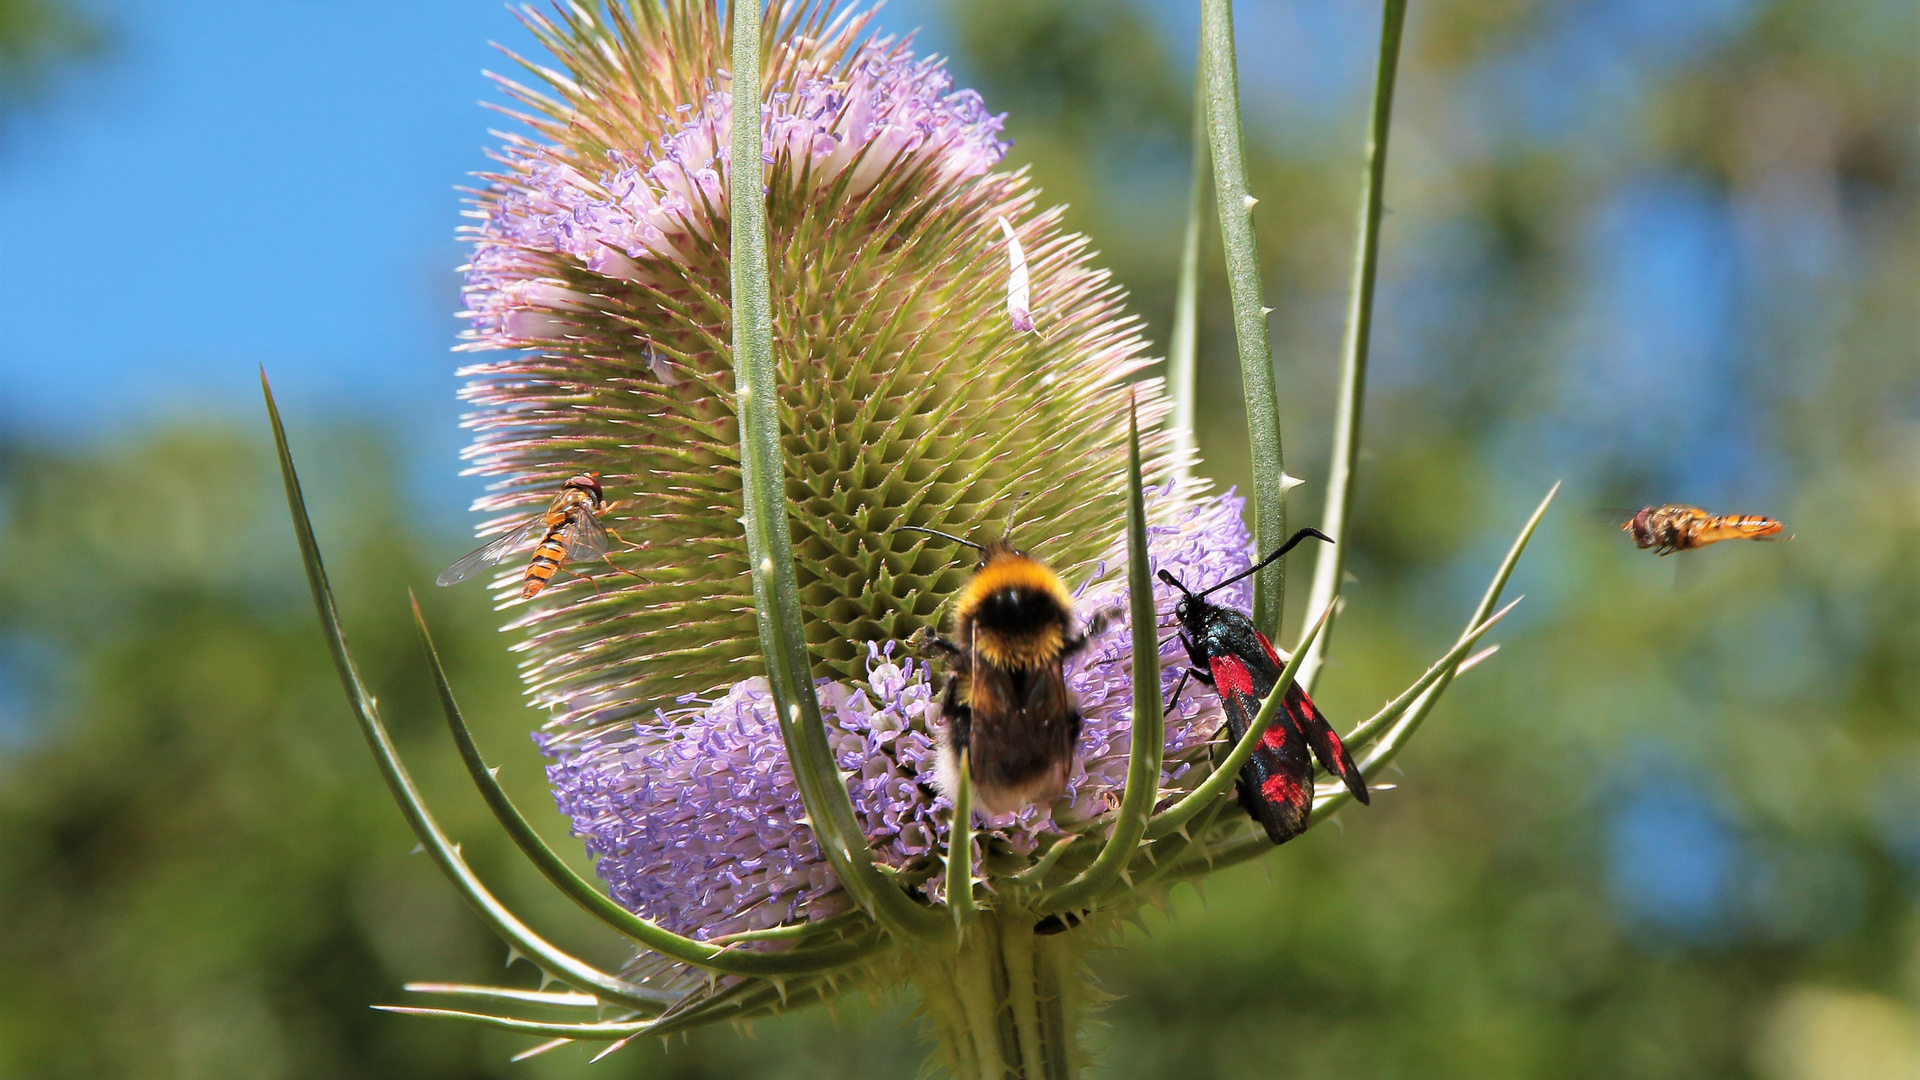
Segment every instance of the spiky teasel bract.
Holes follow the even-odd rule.
[[[1070,575],[1082,576],[1111,540],[1124,485],[1126,382],[1148,364],[1143,341],[1106,274],[1088,265],[1085,238],[1064,234],[1019,173],[990,172],[1004,154],[999,117],[902,42],[866,36],[867,14],[833,14],[822,4],[778,3],[768,11],[763,122],[771,268],[792,532],[810,646],[821,673],[862,680],[868,642],[903,641],[931,623],[969,568],[948,546],[899,525],[998,536],[1018,499],[1017,540]],[[477,198],[469,279],[470,348],[527,350],[468,368],[473,471],[498,479],[481,508],[502,513],[488,528],[504,528],[572,472],[596,468],[616,506],[606,521],[630,544],[612,556],[627,575],[553,588],[519,616],[530,693],[555,711],[558,743],[742,681],[760,667],[745,554],[730,348],[726,33],[711,4],[666,0],[524,15],[565,71],[529,65],[548,85],[544,93],[503,79],[533,137],[510,136]],[[1026,257],[1035,332],[1022,332],[1007,315],[1008,251],[996,219],[1013,222]],[[1146,447],[1149,479],[1171,472],[1166,440],[1154,434]],[[1168,410],[1155,383],[1134,387],[1144,422]]]

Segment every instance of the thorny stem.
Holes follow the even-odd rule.
[[[1221,226],[1242,376],[1254,477],[1254,548],[1259,551],[1272,550],[1287,536],[1285,505],[1286,487],[1277,397],[1252,215],[1255,200],[1249,191],[1240,123],[1231,0],[1201,0],[1202,65],[1205,70],[1209,140],[1214,169],[1216,206]],[[1272,638],[1278,638],[1285,597],[1284,563],[1275,562],[1254,575],[1253,621]]]
[[[931,1023],[946,1065],[962,1080],[1067,1080],[1078,1075],[1079,1059],[1076,1041],[1080,1004],[1076,989],[1078,954],[1070,933],[1037,935],[1032,911],[1006,904],[972,921],[957,950],[944,950],[913,966],[913,979],[922,992],[922,1012]]]
[[[1408,0],[1386,0],[1376,74],[1349,303],[1342,353],[1341,380],[1322,528],[1334,541],[1319,549],[1306,613],[1309,620],[1334,607],[1344,571],[1347,533],[1359,450],[1374,293],[1377,275],[1385,173],[1398,60]],[[1308,693],[1314,690],[1332,634],[1330,630],[1309,650],[1299,682]]]
[[[832,869],[852,898],[896,935],[925,936],[937,932],[941,914],[915,904],[877,870],[832,755],[813,684],[788,520],[767,256],[765,191],[761,182],[762,132],[758,123],[732,124],[731,214],[733,345],[745,528],[757,622],[767,674],[784,741],[812,829]],[[734,117],[758,116],[761,111],[761,9],[757,0],[732,5],[732,84]]]

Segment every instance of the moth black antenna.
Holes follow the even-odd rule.
[[[1310,536],[1329,543],[1333,542],[1332,538],[1311,527],[1298,530],[1277,550],[1259,561],[1246,571],[1220,582],[1198,594],[1203,597],[1219,589],[1250,576],[1266,566],[1281,558],[1299,543]]]
[[[1191,597],[1195,595],[1167,570],[1162,569],[1156,574],[1160,580],[1176,588],[1184,595]]]
[[[925,533],[946,539],[979,551],[985,550],[982,545],[945,532],[929,528],[908,525],[906,526],[898,526],[895,531],[915,531]]]

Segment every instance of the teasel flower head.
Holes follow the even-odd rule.
[[[487,354],[465,370],[470,471],[490,479],[483,535],[521,529],[576,474],[597,473],[613,546],[524,600],[516,566],[495,581],[530,699],[552,716],[536,736],[558,806],[589,852],[605,890],[568,867],[509,798],[474,742],[420,620],[443,709],[470,776],[511,839],[566,896],[641,947],[623,971],[601,971],[541,938],[491,894],[420,799],[348,651],[278,414],[267,396],[308,579],[356,718],[422,846],[491,928],[570,992],[432,984],[408,989],[563,1017],[407,1008],[549,1038],[529,1054],[581,1039],[619,1044],[911,981],[955,1075],[1072,1076],[1086,951],[1175,885],[1272,850],[1234,801],[1235,780],[1296,676],[1310,685],[1321,631],[1338,609],[1339,561],[1318,566],[1312,622],[1248,728],[1223,749],[1219,695],[1192,690],[1163,710],[1185,657],[1163,571],[1233,609],[1285,609],[1271,578],[1233,582],[1255,554],[1238,494],[1211,494],[1163,424],[1170,402],[1117,288],[1005,157],[1000,117],[908,42],[871,34],[871,13],[800,0],[717,9],[703,0],[590,0],[521,15],[556,63],[522,62],[540,88],[502,78],[516,124],[471,198],[465,348]],[[1090,640],[1062,662],[1066,693],[1084,721],[1060,797],[992,817],[974,810],[965,764],[941,761],[941,680],[914,643],[942,626],[974,563],[949,537],[1009,541],[1059,572]],[[1362,775],[1376,778],[1470,657],[1544,502],[1455,645],[1409,688],[1346,734]],[[1259,294],[1240,178],[1223,174],[1220,205],[1239,317]],[[1269,549],[1287,486],[1276,437],[1254,440],[1256,525]],[[1247,388],[1250,421],[1277,416],[1260,335]],[[1207,35],[1210,63],[1231,69],[1230,23]],[[758,231],[731,227],[760,213],[764,194],[766,275],[759,273]],[[1350,796],[1336,783],[1318,789],[1314,821]],[[1197,289],[1197,229],[1190,229],[1185,291]],[[758,94],[759,160],[741,115]],[[1341,426],[1357,431],[1358,360]]]
[[[810,646],[821,671],[853,685],[865,680],[869,643],[903,642],[930,625],[971,567],[906,524],[991,539],[1012,525],[1021,544],[1067,573],[1084,575],[1113,544],[1124,478],[1127,393],[1151,360],[1117,289],[1018,172],[994,171],[1006,152],[999,116],[906,42],[868,34],[869,15],[787,3],[769,11],[762,119],[775,330],[793,536]],[[525,18],[561,63],[541,92],[503,78],[529,136],[503,136],[499,166],[473,198],[467,348],[519,350],[467,367],[471,470],[495,481],[479,506],[504,530],[544,503],[570,474],[597,469],[615,508],[604,520],[624,540],[611,559],[635,578],[592,567],[515,612],[529,694],[554,713],[551,750],[614,725],[648,719],[687,694],[709,697],[754,676],[759,662],[745,552],[730,337],[727,144],[733,121],[723,32],[710,5],[678,3]],[[1009,311],[1009,235],[1018,235],[1032,314],[1046,334],[1026,334]],[[1168,441],[1154,433],[1147,444],[1149,479],[1172,475]],[[1145,423],[1168,411],[1156,381],[1133,387]]]
[[[808,829],[760,666],[746,562],[729,335],[728,146],[732,117],[721,31],[709,7],[688,4],[663,21],[527,18],[564,65],[543,93],[506,81],[535,137],[508,138],[476,201],[468,285],[471,348],[521,350],[468,368],[473,470],[497,480],[480,506],[508,528],[579,471],[597,470],[615,508],[603,519],[625,543],[596,565],[519,607],[512,577],[502,578],[530,695],[554,714],[540,738],[558,798],[621,904],[698,939],[831,915],[847,906]],[[994,171],[1006,152],[998,116],[907,43],[866,35],[867,14],[774,8],[761,116],[790,508],[807,635],[837,753],[880,861],[907,870],[940,849],[950,808],[933,783],[937,677],[908,647],[970,575],[972,559],[906,525],[989,539],[1008,535],[1081,587],[1081,618],[1125,600],[1121,582],[1128,401],[1151,423],[1167,411],[1157,381],[1138,381],[1150,359],[1119,292],[1017,173]],[[1084,821],[1109,808],[1124,780],[1130,703],[1128,626],[1120,619],[1068,667],[1088,725],[1061,815]],[[1151,433],[1145,445],[1158,559],[1196,581],[1244,570],[1248,541],[1234,497],[1198,502],[1198,484],[1175,489],[1166,437]],[[1055,825],[1047,807],[1003,819],[1005,842],[1029,853]],[[1194,694],[1174,750],[1196,751],[1220,721]],[[1191,763],[1174,757],[1169,782]]]
[[[562,759],[548,769],[556,796],[586,844],[615,899],[681,933],[703,939],[838,914],[848,906],[811,835],[764,678],[748,678],[700,700],[579,741],[544,735],[541,742]],[[926,866],[946,849],[952,804],[935,786],[938,676],[894,643],[868,642],[860,682],[821,680],[818,689],[836,759],[877,862],[903,872]],[[1066,680],[1086,723],[1062,801],[983,819],[980,828],[1013,855],[1025,857],[1114,808],[1122,795],[1131,747],[1131,627],[1123,614],[1066,664]],[[1165,487],[1149,502],[1163,522],[1148,529],[1153,565],[1187,581],[1223,580],[1247,568],[1248,534],[1241,520],[1242,500],[1231,495],[1184,505]],[[1190,790],[1221,720],[1217,698],[1186,694],[1168,720],[1161,787],[1169,797]],[[1124,610],[1124,539],[1102,554],[1075,601],[1083,620],[1102,610]],[[1181,648],[1170,631],[1175,594],[1156,587],[1163,693],[1173,691]],[[1216,595],[1244,607],[1250,588],[1242,581]],[[930,882],[937,897],[945,888],[937,871]]]

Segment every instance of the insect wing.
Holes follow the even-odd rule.
[[[450,586],[502,561],[519,550],[537,542],[544,533],[544,517],[536,516],[518,529],[494,540],[463,557],[445,569],[435,580],[438,586]]]
[[[1342,781],[1357,800],[1365,806],[1370,801],[1362,775],[1337,734],[1298,682],[1288,685],[1282,709],[1301,733],[1324,768]],[[1269,659],[1277,666],[1283,666],[1283,661],[1269,639],[1256,629],[1255,636]]]
[[[1306,828],[1313,798],[1311,759],[1307,745],[1289,711],[1280,709],[1240,772],[1237,784],[1240,803],[1261,826],[1275,845],[1288,841]],[[1257,716],[1261,703],[1253,675],[1241,658],[1231,655],[1212,657],[1208,663],[1226,716],[1228,735],[1235,744],[1243,737]]]
[[[608,551],[610,544],[610,537],[605,527],[592,512],[584,509],[576,510],[566,527],[565,552],[568,561],[580,562],[598,559]]]
[[[1324,768],[1343,782],[1355,799],[1364,805],[1370,801],[1364,778],[1340,738],[1303,689],[1296,683],[1289,685],[1283,707],[1305,737],[1315,756]]]

